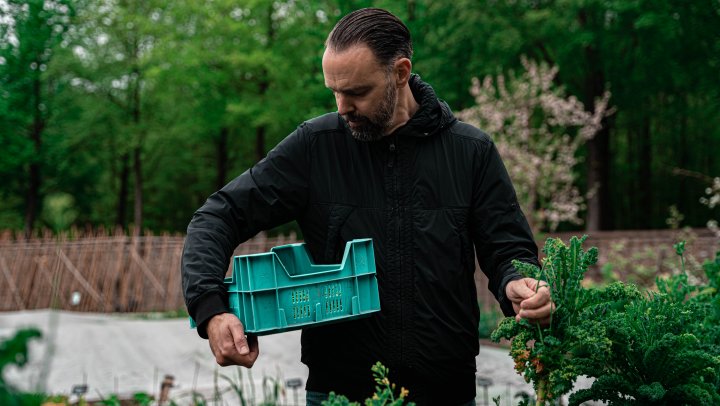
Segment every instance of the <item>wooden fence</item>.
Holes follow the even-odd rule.
[[[130,237],[120,234],[72,238],[45,238],[30,240],[16,240],[0,236],[0,311],[52,308],[88,312],[131,312],[176,311],[184,307],[181,290],[180,265],[184,237],[171,235]],[[295,236],[282,236],[273,238],[260,235],[237,248],[236,255],[268,251],[271,247],[297,241]]]
[[[31,240],[15,239],[6,234],[0,234],[0,311],[51,308],[89,312],[129,312],[174,311],[184,308],[180,285],[180,261],[184,237],[179,235],[129,237],[122,234],[106,235],[101,233],[70,238],[66,236],[38,238]],[[612,264],[612,271],[622,279],[627,279],[630,271],[647,270],[642,276],[652,282],[657,274],[668,273],[678,264],[672,245],[681,239],[688,240],[688,263],[691,268],[712,257],[719,246],[716,238],[707,230],[594,232],[585,245],[598,247],[600,251],[600,264]],[[271,247],[297,241],[295,236],[268,237],[260,235],[238,247],[235,255],[268,251]],[[485,309],[497,308],[493,297],[487,290],[487,278],[477,269],[478,300]],[[600,276],[600,266],[596,266],[588,275],[597,280]],[[577,233],[553,234],[566,240]]]

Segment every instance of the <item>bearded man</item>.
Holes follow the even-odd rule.
[[[537,248],[504,166],[491,139],[485,133],[456,119],[447,105],[437,98],[431,86],[412,73],[412,43],[408,29],[398,18],[384,10],[372,8],[354,11],[340,20],[328,36],[322,62],[325,84],[335,95],[338,110],[305,122],[268,153],[267,157],[208,198],[190,222],[182,262],[183,286],[188,311],[197,323],[200,336],[208,339],[217,364],[252,366],[259,353],[257,337],[246,337],[240,320],[228,311],[223,279],[235,247],[255,234],[296,219],[315,263],[339,263],[346,242],[358,238],[373,238],[382,311],[363,319],[305,329],[302,333],[302,361],[310,368],[306,387],[308,404],[319,404],[333,391],[361,401],[374,393],[370,367],[379,360],[391,370],[390,380],[410,390],[409,399],[420,405],[474,405],[479,313],[474,280],[475,254],[504,313],[542,323],[548,320],[552,306],[548,289],[537,289],[539,281],[521,277],[511,264],[512,259],[537,264]]]

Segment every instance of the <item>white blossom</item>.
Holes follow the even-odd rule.
[[[524,72],[520,75],[499,76],[495,78],[488,76],[480,80],[476,78],[472,80],[471,92],[475,99],[475,106],[462,111],[458,114],[461,119],[477,126],[491,134],[512,178],[521,205],[535,232],[542,230],[554,231],[562,222],[582,224],[580,214],[585,208],[585,198],[576,187],[573,169],[578,163],[576,152],[580,146],[592,138],[601,128],[603,118],[612,113],[608,106],[610,93],[595,101],[595,110],[591,112],[585,110],[583,103],[573,96],[566,96],[562,88],[558,88],[553,82],[558,71],[557,67],[552,67],[522,58]]]

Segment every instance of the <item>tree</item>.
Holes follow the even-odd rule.
[[[233,1],[218,1],[206,4],[189,1],[178,1],[167,5],[154,27],[158,39],[151,58],[153,67],[146,76],[157,90],[151,96],[157,112],[148,130],[157,133],[156,140],[173,139],[173,144],[165,143],[149,152],[150,163],[156,170],[148,181],[154,193],[148,197],[153,224],[173,222],[172,228],[181,228],[187,225],[188,215],[201,204],[208,195],[224,185],[227,181],[264,157],[267,151],[315,111],[326,111],[325,105],[332,103],[331,93],[323,89],[320,65],[323,39],[330,23],[319,2],[299,1],[286,2],[258,1],[240,5]],[[181,203],[183,208],[172,221],[162,208],[171,198],[177,207]],[[187,186],[180,191],[191,195],[177,203],[178,181]],[[182,145],[173,155],[169,150]]]
[[[68,193],[71,212],[78,213],[74,224],[135,226],[155,230],[184,230],[191,214],[209,194],[254,163],[304,120],[335,108],[331,93],[324,88],[321,61],[325,37],[339,17],[359,7],[383,6],[402,18],[411,30],[415,46],[414,68],[456,112],[476,105],[476,96],[470,92],[473,77],[507,77],[523,69],[520,56],[559,68],[552,83],[583,104],[588,115],[607,90],[616,114],[604,118],[600,132],[577,148],[572,174],[579,195],[586,195],[599,182],[598,192],[577,215],[596,228],[664,228],[668,205],[675,204],[690,226],[705,225],[707,210],[697,201],[707,184],[677,173],[720,174],[720,162],[712,155],[720,146],[720,87],[717,74],[720,63],[720,4],[714,1],[644,0],[634,2],[589,0],[496,1],[360,0],[347,1],[269,0],[195,2],[190,0],[0,1],[0,178],[0,228],[24,229],[44,204]],[[34,96],[33,83],[39,83],[40,98]],[[39,52],[45,63],[32,63]],[[566,221],[559,228],[578,228]]]
[[[26,238],[31,235],[41,206],[42,176],[42,164],[45,157],[43,146],[43,135],[52,112],[53,89],[49,86],[45,72],[59,44],[68,30],[74,13],[74,3],[69,0],[31,0],[21,1],[11,0],[4,6],[8,16],[0,21],[0,95],[0,127],[4,145],[18,154],[7,158],[6,164],[1,167],[3,178],[22,179],[19,188],[24,189],[25,199],[24,231]]]
[[[114,112],[120,116],[113,139],[115,158],[119,164],[117,198],[115,222],[119,227],[126,228],[126,209],[131,178],[133,189],[133,219],[136,235],[143,229],[144,185],[145,176],[143,168],[144,147],[148,137],[148,122],[152,106],[144,101],[147,95],[152,92],[152,85],[145,77],[151,53],[156,45],[156,39],[151,28],[161,10],[151,1],[124,0],[117,2],[105,1],[91,2],[80,12],[81,26],[74,38],[73,51],[79,61],[71,81],[75,86],[113,106]]]
[[[531,227],[536,235],[541,231],[555,231],[561,222],[582,223],[580,214],[585,202],[576,185],[574,169],[578,162],[576,152],[584,144],[593,139],[601,129],[603,120],[611,111],[606,108],[610,95],[606,94],[595,103],[595,112],[587,112],[583,104],[573,96],[566,96],[564,90],[553,84],[559,70],[523,58],[522,63],[525,70],[518,76],[512,75],[507,79],[502,74],[495,80],[487,75],[482,82],[475,78],[471,92],[475,97],[476,105],[458,113],[460,118],[492,133],[498,149],[513,180],[521,206],[528,217]]]
[[[473,101],[464,92],[473,76],[495,75],[518,67],[519,55],[527,55],[530,59],[558,66],[560,72],[554,80],[592,111],[595,103],[607,90],[612,92],[617,114],[605,120],[602,130],[578,152],[585,160],[584,191],[597,190],[589,202],[586,214],[588,229],[663,227],[666,214],[665,204],[676,203],[696,225],[704,220],[695,198],[704,186],[672,175],[673,166],[704,173],[713,173],[719,170],[708,151],[720,147],[719,127],[720,93],[716,72],[720,63],[720,4],[711,1],[685,2],[676,0],[650,1],[551,0],[506,2],[461,0],[450,7],[445,2],[421,2],[416,8],[422,35],[417,40],[417,67],[455,109],[468,107]]]

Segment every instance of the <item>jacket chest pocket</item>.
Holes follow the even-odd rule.
[[[450,275],[474,271],[473,246],[469,236],[468,221],[468,213],[466,209],[460,208],[442,208],[438,209],[417,210],[414,216],[414,244],[416,253],[415,257],[418,267],[426,273]]]

